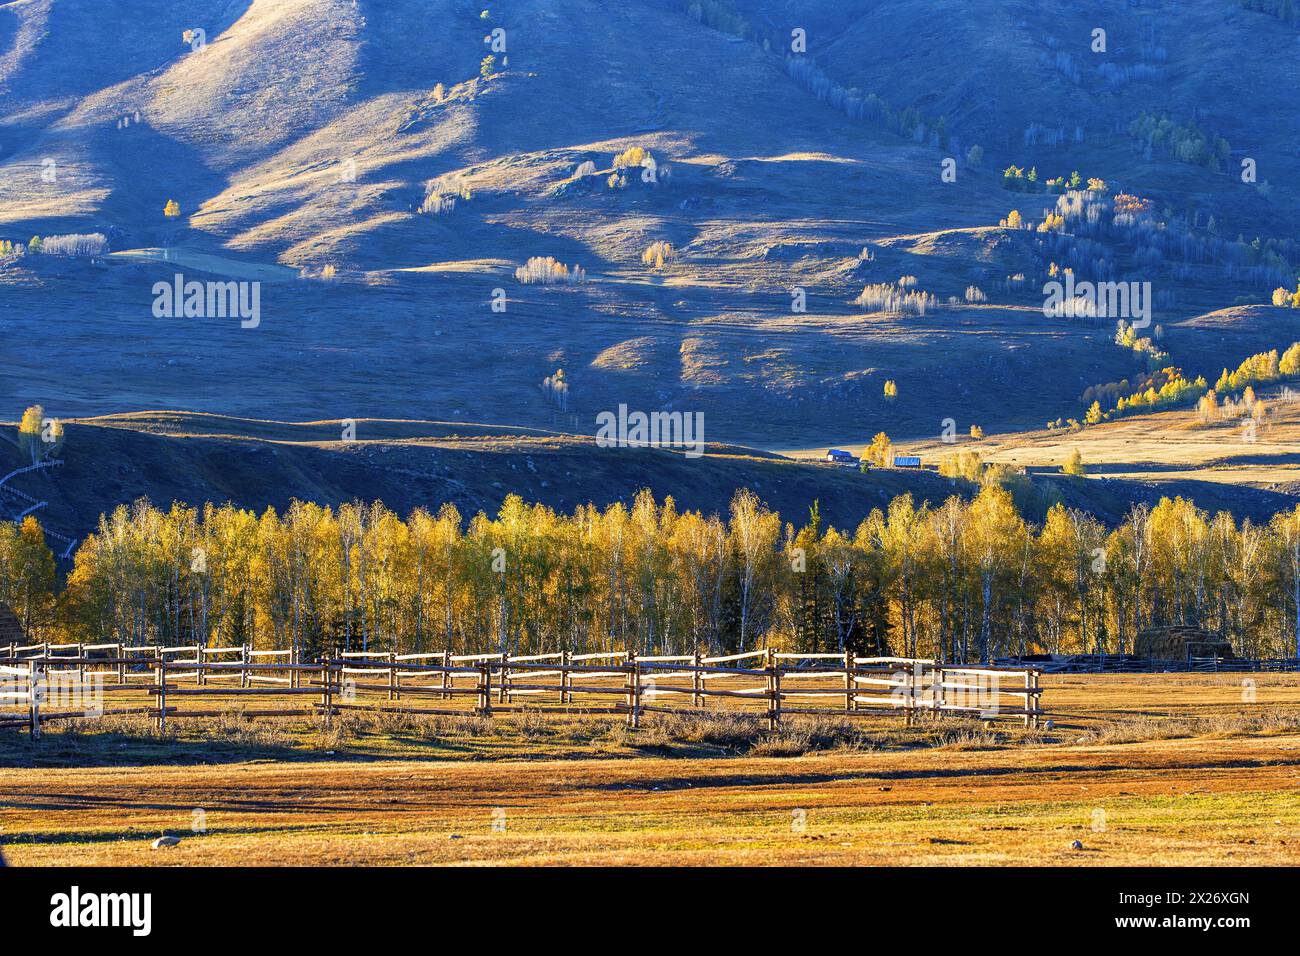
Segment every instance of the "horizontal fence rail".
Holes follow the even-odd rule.
[[[908,722],[951,715],[992,719],[1010,716],[1036,728],[1043,713],[1039,668],[950,666],[923,659],[827,654],[780,653],[769,649],[720,656],[684,655],[639,656],[621,652],[572,653],[565,651],[534,655],[348,652],[306,663],[290,650],[257,651],[247,647],[127,647],[120,644],[42,645],[13,649],[0,665],[0,726],[28,725],[38,735],[41,720],[109,714],[147,714],[161,732],[169,719],[219,716],[233,710],[250,717],[313,716],[326,720],[348,711],[490,717],[523,710],[621,716],[635,729],[644,713],[731,712],[762,718],[773,731],[789,715],[860,716],[902,715]],[[51,690],[63,701],[94,696],[97,706],[42,712],[40,704]],[[110,697],[136,706],[103,707]]]

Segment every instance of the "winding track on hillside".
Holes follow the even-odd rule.
[[[15,488],[7,487],[7,481],[19,475],[64,465],[63,459],[49,459],[16,469],[0,478],[0,492],[11,495],[29,503],[27,507],[16,515],[15,520],[18,521],[49,505],[47,501],[37,499]],[[59,560],[70,560],[72,552],[78,540],[55,532],[42,526],[42,531],[45,536],[67,543],[67,547],[59,556]]]

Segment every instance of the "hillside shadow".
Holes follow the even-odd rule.
[[[172,244],[184,233],[189,246],[191,237],[205,238],[204,234],[191,232],[185,224],[203,202],[227,188],[229,178],[209,167],[202,151],[142,122],[123,129],[108,125],[91,137],[88,147],[112,172],[112,187],[102,206],[102,214],[121,232],[112,247],[157,246]],[[163,206],[172,198],[180,204],[183,216],[175,226],[168,226],[162,215]],[[157,223],[152,227],[124,228],[117,223]]]
[[[604,257],[587,243],[572,237],[499,222],[489,222],[483,217],[490,212],[505,212],[513,208],[509,198],[487,195],[460,203],[452,213],[440,217],[424,214],[380,225],[365,233],[368,267],[385,269],[416,268],[444,262],[486,259],[504,259],[520,265],[533,256],[551,256],[570,266],[579,265],[590,275],[609,267]],[[517,285],[512,274],[506,281],[507,288]],[[492,285],[499,284],[499,277],[492,277]]]
[[[42,99],[54,89],[69,102],[130,81],[134,77],[163,70],[191,51],[182,39],[182,31],[189,26],[205,28],[208,45],[219,43],[223,34],[252,8],[255,0],[231,0],[217,5],[207,0],[101,0],[97,3],[52,3],[31,59],[7,84],[14,95]]]

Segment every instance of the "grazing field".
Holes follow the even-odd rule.
[[[1055,724],[1040,731],[954,720],[907,726],[893,717],[853,725],[811,720],[769,735],[752,718],[656,718],[635,732],[608,720],[534,721],[526,714],[491,724],[472,718],[348,717],[328,730],[225,718],[159,740],[144,721],[106,721],[101,731],[52,727],[40,742],[6,733],[0,746],[0,842],[10,863],[35,865],[406,864],[1133,864],[1279,864],[1300,862],[1300,678],[1257,673],[1253,689],[1238,674],[1045,677]],[[163,832],[183,837],[179,846],[152,851],[149,843]]]

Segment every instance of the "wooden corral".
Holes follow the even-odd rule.
[[[126,647],[122,645],[44,644],[0,650],[0,674],[12,685],[1,704],[0,726],[27,723],[37,734],[42,720],[113,714],[147,714],[164,730],[170,718],[217,716],[235,706],[246,716],[317,716],[326,720],[347,710],[482,716],[524,710],[617,714],[635,729],[643,713],[730,709],[766,718],[769,729],[776,731],[785,715],[902,716],[908,721],[946,716],[1010,717],[1036,727],[1042,714],[1038,671],[942,665],[930,660],[887,657],[861,658],[853,654],[787,654],[767,649],[722,656],[639,656],[627,652],[556,653],[535,655],[351,652],[307,664],[291,651],[256,651],[243,647]]]

